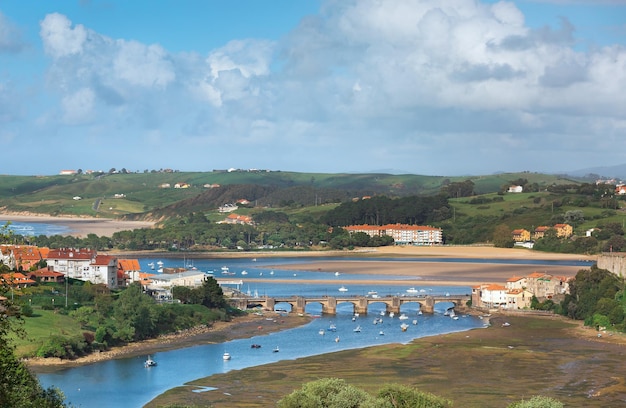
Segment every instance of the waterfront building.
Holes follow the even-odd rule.
[[[342,227],[351,234],[359,232],[365,233],[371,237],[382,236],[392,236],[396,245],[441,245],[443,241],[442,229],[429,226],[423,226],[403,224],[390,224],[379,226],[364,224],[366,225],[354,225]]]

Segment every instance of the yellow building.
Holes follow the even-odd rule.
[[[515,242],[525,242],[530,241],[530,231],[523,229],[516,229],[512,231],[512,237]]]

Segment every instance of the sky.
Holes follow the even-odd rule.
[[[524,171],[554,173],[626,163],[626,0],[528,0],[506,1],[476,0],[59,0],[0,0],[0,174],[53,175],[63,169],[144,171],[149,170],[209,171],[228,168],[325,173],[375,172],[454,176]]]

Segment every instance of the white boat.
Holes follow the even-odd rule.
[[[323,335],[321,336],[325,335],[325,331],[322,329],[320,329],[318,333],[320,334],[318,335]]]
[[[390,312],[389,315],[392,319],[395,315],[395,313],[394,312]]]
[[[369,291],[368,294],[369,296],[373,296],[378,294],[377,291],[373,290]]]
[[[384,335],[384,331],[382,330],[380,330],[379,333],[380,336],[383,336]]]
[[[149,264],[148,262],[148,267],[149,265],[150,269],[154,270],[155,269],[155,265],[154,262],[150,262]]]
[[[409,317],[405,314],[401,314],[399,317],[399,320],[407,320],[408,318]]]
[[[273,350],[274,354],[275,353],[280,351],[278,346],[276,346]]]
[[[402,331],[404,332],[407,331],[407,330],[409,326],[408,324],[404,323],[403,322],[400,326]]]
[[[380,314],[381,316],[385,316],[386,312],[387,311],[381,311]]]
[[[420,309],[418,312],[418,315],[422,315],[423,313]]]
[[[354,329],[352,330],[355,332],[360,333],[361,331],[361,326],[359,325]]]
[[[155,361],[149,356],[147,360],[144,362],[144,366],[147,367],[153,367],[157,365],[156,361]]]
[[[418,291],[416,288],[412,287],[408,289],[405,291],[408,293],[414,294],[419,292]]]
[[[335,276],[340,276],[340,273],[339,272],[335,272]]]
[[[226,351],[223,355],[223,360],[229,360],[231,359],[231,355],[227,352]]]
[[[345,286],[341,286],[338,290],[341,292],[347,292],[348,290]]]
[[[336,329],[336,325],[331,323],[329,326],[328,331],[330,331],[334,332],[338,329]]]
[[[163,262],[159,260],[157,263],[158,266],[163,266],[164,263]]]
[[[245,270],[244,269],[241,273],[241,275],[246,275],[249,273]]]
[[[412,321],[413,325],[417,325],[418,322],[417,319],[415,319]]]

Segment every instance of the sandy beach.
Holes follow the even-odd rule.
[[[62,225],[70,229],[70,235],[83,238],[92,233],[101,236],[111,237],[115,232],[143,228],[152,228],[155,224],[154,222],[140,221],[129,221],[99,218],[85,217],[57,217],[46,215],[42,215],[30,214],[26,215],[20,214],[8,214],[4,213],[0,215],[0,225],[4,225],[7,221],[29,223],[38,223]]]

